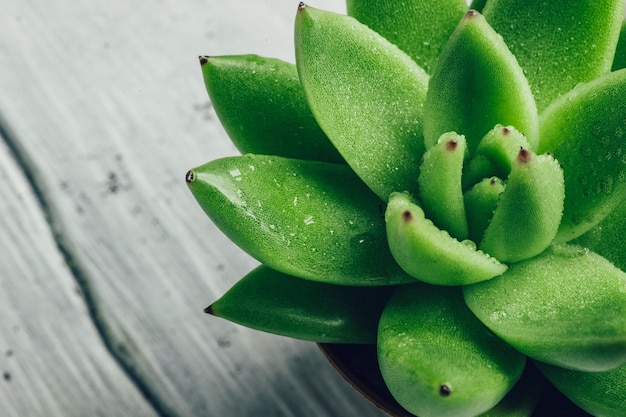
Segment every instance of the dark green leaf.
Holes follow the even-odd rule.
[[[379,317],[386,302],[392,291],[392,287],[347,287],[305,280],[280,273],[265,266],[260,266],[243,278],[219,299],[206,309],[208,313],[251,328],[294,338],[326,343],[375,343]]]
[[[202,69],[206,87],[218,117],[233,142],[242,153],[277,155],[294,158],[341,162],[342,158],[319,127],[310,110],[300,83],[295,65],[275,59],[251,55],[223,56],[201,57]]]

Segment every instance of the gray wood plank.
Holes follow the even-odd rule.
[[[49,206],[49,217],[88,296],[94,319],[116,358],[150,398],[161,416],[372,416],[381,414],[348,387],[327,363],[315,345],[252,331],[204,315],[201,310],[257,264],[228,241],[201,212],[182,180],[187,169],[217,157],[236,153],[213,114],[202,83],[197,58],[200,54],[255,53],[292,60],[292,27],[296,2],[208,1],[151,2],[146,0],[98,2],[8,0],[0,17],[0,113],[12,127],[17,149]],[[70,326],[49,341],[54,352],[81,338]],[[32,310],[34,300],[25,295],[25,301],[14,306],[19,321],[27,323],[38,318]],[[63,415],[73,401],[72,386],[59,385],[60,407],[47,415]],[[58,365],[77,372],[89,368],[85,362],[68,355]],[[43,270],[55,258],[31,259],[33,265]],[[315,5],[328,9],[337,8],[337,2],[326,0]],[[53,292],[45,293],[61,306],[65,299]],[[0,391],[0,403],[10,394]],[[3,214],[14,216],[14,207]],[[29,357],[39,346],[33,343]]]
[[[153,417],[157,415],[106,349],[89,315],[81,291],[59,252],[31,188],[4,143],[0,141],[0,256],[0,415],[8,417],[81,416],[89,415],[96,416],[127,415]]]

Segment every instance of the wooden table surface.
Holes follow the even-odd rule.
[[[110,0],[106,2],[63,0],[2,0],[0,23],[0,417],[148,416],[153,417],[379,417],[383,415],[353,390],[333,369],[314,344],[256,332],[204,314],[202,310],[257,264],[235,246],[206,217],[188,191],[183,177],[188,169],[219,157],[237,154],[218,121],[204,88],[197,56],[252,53],[293,61],[293,22],[298,2],[283,0],[162,0]],[[329,11],[346,12],[343,0],[317,0],[309,4]]]
[[[349,387],[325,359],[316,345],[250,330],[204,314],[202,310],[257,264],[224,237],[204,214],[187,189],[184,179],[186,170],[216,158],[237,153],[218,122],[203,85],[198,55],[254,53],[293,61],[293,24],[297,1],[204,0],[148,1],[3,0],[0,15],[0,330],[0,417],[145,416],[254,416],[269,417],[378,416],[383,415]],[[318,0],[313,6],[344,13],[344,4],[335,0]]]

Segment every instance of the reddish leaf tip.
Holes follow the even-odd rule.
[[[465,17],[468,18],[470,18],[475,17],[479,15],[479,12],[473,9],[471,9],[466,13]]]
[[[527,150],[521,147],[517,157],[517,161],[520,163],[528,163],[531,159],[531,153]]]
[[[204,312],[208,314],[212,315],[214,314],[212,305],[210,305],[204,309]]]
[[[191,170],[190,170],[186,173],[185,178],[185,179],[187,183],[192,183],[194,180],[195,182],[195,173]]]
[[[406,210],[402,213],[402,217],[405,222],[409,222],[409,221],[413,220],[413,215],[411,211],[407,210]]]
[[[307,6],[304,2],[300,2],[298,6],[298,11],[304,10]]]
[[[456,149],[459,143],[455,140],[449,140],[446,144],[446,150],[451,151],[457,150]]]
[[[201,65],[205,65],[208,61],[210,57],[205,55],[201,56],[199,56],[199,60]]]

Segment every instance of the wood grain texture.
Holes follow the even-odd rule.
[[[218,122],[203,87],[197,56],[206,54],[256,53],[293,61],[291,26],[297,4],[292,2],[208,1],[151,2],[146,0],[98,2],[8,0],[0,17],[0,116],[11,133],[8,139],[26,176],[12,169],[16,181],[31,182],[44,204],[37,213],[37,198],[28,197],[32,217],[46,218],[56,243],[38,254],[27,249],[44,231],[24,230],[25,243],[14,243],[17,232],[6,224],[21,213],[19,205],[2,206],[3,230],[2,259],[9,259],[0,280],[6,300],[0,306],[3,330],[0,348],[14,353],[3,358],[6,370],[18,356],[24,361],[20,372],[12,370],[10,384],[0,382],[0,405],[9,404],[14,415],[44,416],[89,415],[229,416],[381,416],[337,375],[314,344],[263,334],[206,316],[201,310],[257,264],[219,233],[198,207],[184,184],[185,170],[215,158],[236,153]],[[34,325],[47,310],[39,310],[43,298],[65,313],[50,325]],[[13,326],[31,330],[32,338],[12,333]],[[85,399],[104,394],[100,409]],[[338,3],[327,0],[316,6],[335,10]],[[21,275],[31,275],[31,281],[19,278],[19,270],[28,267]],[[11,189],[3,190],[1,198],[11,198]],[[40,349],[48,353],[35,360]],[[75,296],[77,285],[84,297]]]
[[[126,415],[153,417],[157,415],[107,350],[89,315],[82,293],[58,249],[37,199],[5,144],[0,142],[0,246],[0,374],[0,415],[8,417],[59,415],[57,416],[92,416]]]

